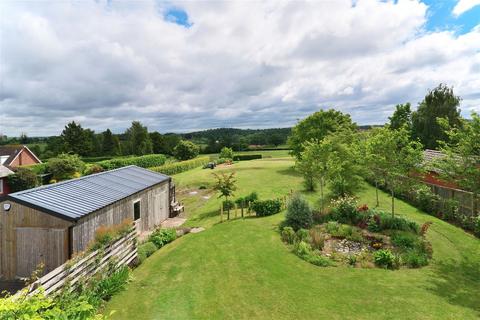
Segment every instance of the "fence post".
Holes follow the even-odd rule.
[[[223,221],[223,202],[220,206],[220,219],[222,223]]]
[[[234,214],[235,219],[237,219],[237,215],[238,209],[236,202],[234,206],[235,210],[235,216]]]

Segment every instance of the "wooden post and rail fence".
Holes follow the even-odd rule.
[[[103,270],[108,266],[114,266],[114,269],[119,269],[120,267],[129,265],[137,256],[137,231],[135,226],[129,233],[104,248],[87,253],[77,260],[70,260],[35,281],[28,286],[28,295],[33,295],[38,292],[42,287],[45,295],[50,295],[58,292],[67,285],[72,290],[76,289],[84,280],[92,277]]]

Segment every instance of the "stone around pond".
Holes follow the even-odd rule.
[[[193,191],[189,192],[189,195],[194,195],[198,194],[198,191]]]

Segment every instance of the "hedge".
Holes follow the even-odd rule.
[[[262,159],[262,155],[260,154],[246,154],[244,155],[235,155],[233,158],[234,161],[254,160],[255,159]]]
[[[117,158],[109,160],[101,161],[96,164],[100,165],[104,170],[110,170],[119,168],[131,165],[135,165],[144,168],[148,168],[152,167],[161,166],[167,161],[166,156],[162,154],[150,154],[152,155],[147,155],[135,157]]]
[[[206,157],[199,157],[194,159],[178,162],[171,163],[160,166],[153,167],[149,168],[150,170],[164,174],[168,175],[172,175],[193,169],[204,165],[210,162],[210,157],[204,156]]]

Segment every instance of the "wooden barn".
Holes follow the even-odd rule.
[[[94,238],[95,232],[99,227],[118,224],[128,218],[135,220],[139,232],[151,230],[170,216],[170,205],[174,199],[174,189],[170,177],[134,166],[129,166],[120,169],[104,172],[67,181],[10,194],[0,200],[0,280],[8,280],[29,277],[41,262],[45,265],[45,272],[49,272],[69,259],[73,254],[83,251]]]

